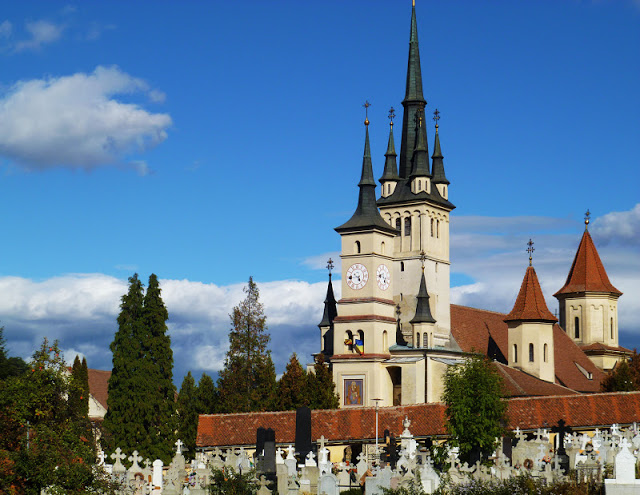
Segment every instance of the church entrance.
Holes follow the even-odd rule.
[[[402,371],[400,367],[395,366],[393,367],[388,367],[387,370],[389,374],[391,380],[392,386],[392,390],[393,406],[397,406],[402,404],[402,386],[401,382],[402,378]]]

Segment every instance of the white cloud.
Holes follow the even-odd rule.
[[[123,72],[118,68],[98,66],[92,74],[78,73],[64,77],[17,82],[0,101],[0,154],[31,170],[41,170],[58,166],[89,169],[110,164],[118,164],[125,155],[134,152],[144,152],[165,140],[172,121],[168,114],[150,113],[136,104],[118,102],[115,95],[142,93],[149,94],[150,90],[146,83]]]
[[[11,36],[12,30],[12,23],[7,20],[6,20],[1,23],[0,24],[0,37],[8,38]]]
[[[620,212],[612,212],[600,217],[595,220],[591,229],[592,236],[604,245],[615,244],[640,247],[640,202],[634,208],[628,211]]]
[[[160,90],[154,89],[149,92],[149,98],[151,102],[158,103],[164,103],[166,100],[166,94]]]
[[[30,22],[25,23],[25,28],[31,36],[29,39],[17,42],[15,46],[15,51],[19,52],[27,50],[38,50],[42,45],[57,41],[61,36],[65,28],[63,25],[58,25],[49,21],[41,20]]]

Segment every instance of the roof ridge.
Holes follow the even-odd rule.
[[[465,309],[470,309],[476,311],[480,311],[488,313],[490,313],[502,316],[507,316],[507,313],[500,312],[486,309],[473,307],[471,306],[467,306],[456,304],[450,304],[451,308],[453,306]]]

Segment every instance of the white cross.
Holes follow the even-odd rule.
[[[143,459],[140,455],[139,457],[137,450],[132,453],[132,455],[128,457],[128,460],[133,463],[130,469],[134,471],[139,470],[141,469],[137,461],[141,461]]]
[[[115,463],[121,462],[126,456],[127,455],[123,454],[119,446],[115,451],[115,452],[111,454],[111,458],[117,462]]]
[[[176,448],[177,446],[176,454],[181,455],[182,453],[182,446],[184,445],[182,441],[179,439],[175,442]]]
[[[293,455],[295,452],[295,448],[291,445],[289,445],[286,450],[288,452],[287,459],[292,459],[294,458]]]
[[[320,450],[324,449],[326,440],[323,434],[318,440],[320,443]]]

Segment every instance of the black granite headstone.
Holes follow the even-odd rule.
[[[398,457],[397,441],[394,435],[391,434],[389,442],[389,450],[388,461],[392,469],[395,469],[398,459],[399,455]]]
[[[296,414],[296,424],[295,447],[296,454],[300,455],[300,461],[303,463],[308,453],[312,451],[311,430],[311,410],[307,407],[302,407],[297,409]]]
[[[276,455],[275,432],[273,429],[270,428],[265,430],[264,443],[264,453],[262,466],[264,472],[270,475],[275,475],[276,471]],[[267,479],[271,479],[269,475]]]

